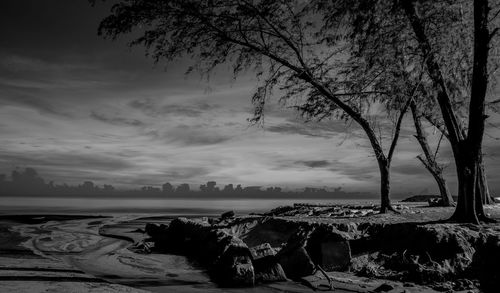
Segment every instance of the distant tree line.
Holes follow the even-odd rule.
[[[81,185],[72,186],[65,184],[56,184],[52,181],[46,182],[38,173],[35,169],[29,167],[22,170],[15,170],[11,172],[10,178],[4,174],[0,174],[0,195],[7,196],[21,195],[26,196],[96,196],[104,197],[117,195],[126,197],[133,196],[163,197],[161,196],[182,198],[189,197],[215,197],[220,198],[243,197],[274,198],[292,198],[297,197],[320,198],[330,198],[335,197],[339,198],[361,196],[361,193],[345,193],[339,186],[332,191],[322,188],[307,187],[300,191],[285,191],[280,187],[243,186],[240,184],[227,184],[222,188],[218,187],[216,181],[209,181],[205,184],[200,185],[198,190],[193,190],[188,183],[183,183],[175,186],[168,182],[164,183],[161,187],[149,186],[144,186],[138,189],[124,190],[118,190],[111,185],[107,184],[100,186],[91,181],[84,181]]]
[[[15,170],[11,172],[10,181],[5,174],[0,174],[0,194],[3,195],[88,195],[111,194],[117,191],[115,189],[112,185],[105,184],[101,187],[96,185],[91,181],[84,181],[81,185],[71,186],[64,184],[57,185],[52,181],[46,182],[38,173],[34,168],[29,168],[29,167],[22,170]]]

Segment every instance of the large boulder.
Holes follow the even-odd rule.
[[[252,256],[252,260],[255,271],[255,278],[256,282],[270,282],[283,281],[287,280],[284,270],[278,262],[278,260],[276,257],[276,252],[267,242],[258,246],[250,248],[250,251]]]
[[[325,271],[344,271],[348,269],[351,261],[351,251],[349,241],[349,235],[336,229],[335,227],[327,225],[322,225],[317,228],[311,234],[307,242],[306,249],[314,264],[321,266]]]
[[[150,223],[147,223],[145,227],[145,231],[147,235],[151,237],[152,242],[155,244],[150,246],[155,248],[153,249],[160,252],[166,250],[165,244],[168,243],[168,239],[167,232],[168,228],[165,224],[158,225]]]
[[[300,229],[296,234],[292,235],[284,247],[279,252],[277,256],[279,263],[282,267],[287,277],[293,279],[298,279],[305,276],[311,275],[315,271],[315,266],[306,249],[307,241],[311,233],[311,230]]]
[[[213,274],[220,285],[231,287],[242,287],[253,286],[255,283],[255,274],[250,251],[244,242],[235,237],[226,234],[219,242],[215,243],[215,246],[219,246],[217,250],[222,252],[217,257],[214,267]]]

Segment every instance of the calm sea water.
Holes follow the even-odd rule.
[[[290,205],[297,203],[340,204],[365,204],[378,203],[377,199],[370,200],[365,199],[361,200],[357,199],[337,199],[333,200],[323,199],[241,199],[234,200],[222,199],[144,199],[78,198],[14,197],[0,197],[0,214],[104,214],[108,213],[117,214],[127,213],[148,214],[177,215],[208,215],[219,214],[225,211],[232,210],[239,214],[244,214],[252,212],[263,212],[279,206]]]

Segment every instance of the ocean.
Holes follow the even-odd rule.
[[[0,197],[0,214],[105,214],[153,214],[170,215],[174,216],[179,215],[216,215],[231,210],[238,214],[258,213],[268,211],[279,206],[290,205],[294,203],[325,204],[369,204],[378,203],[378,199],[285,199],[153,199],[149,198],[145,199],[92,198],[63,198],[59,197],[55,198],[47,197]]]

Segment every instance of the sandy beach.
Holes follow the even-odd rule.
[[[145,238],[144,229],[146,223],[167,224],[172,218],[167,216],[121,215],[92,216],[64,215],[2,215],[0,219],[0,292],[313,292],[310,286],[291,281],[266,284],[251,288],[220,288],[210,279],[205,268],[185,256],[155,253],[147,254],[133,252],[130,248],[133,244]],[[336,281],[337,292],[368,292],[387,281],[363,279],[344,273],[335,273],[330,276]],[[423,209],[423,212],[386,216],[372,215],[373,221],[389,221],[393,222],[413,220],[426,221],[446,216],[447,209]],[[308,221],[332,221],[326,218],[312,216],[300,219]],[[423,287],[406,288],[407,292],[432,292]],[[324,280],[312,278],[310,282],[320,286]],[[498,208],[490,209],[489,212],[498,213]],[[357,221],[345,218],[339,221]],[[396,289],[399,284],[392,282]]]

